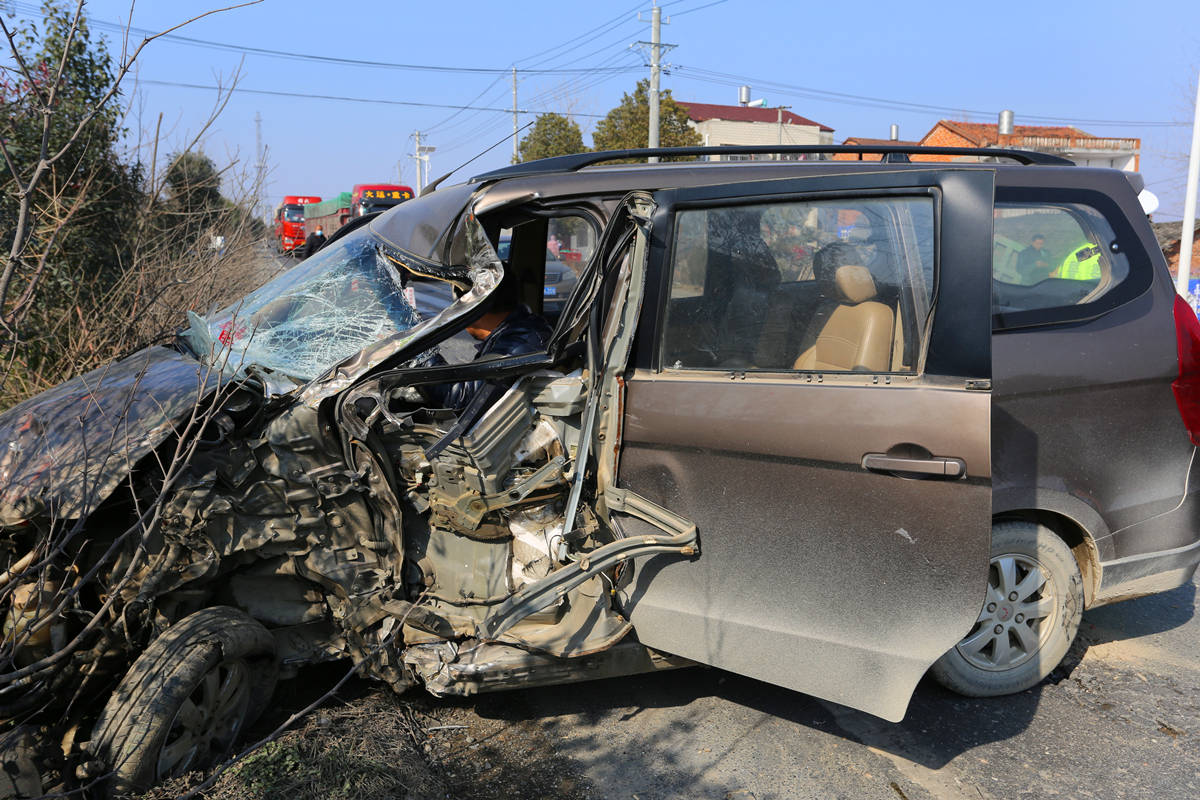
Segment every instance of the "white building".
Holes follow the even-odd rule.
[[[690,125],[701,134],[704,146],[738,145],[828,145],[833,143],[833,129],[782,108],[757,107],[746,105],[725,105],[677,101],[675,102],[687,111]],[[728,160],[750,160],[752,156],[728,156]],[[761,156],[767,160],[773,156]]]

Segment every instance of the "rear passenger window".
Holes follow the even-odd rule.
[[[932,197],[888,197],[777,203],[683,210],[676,215],[672,274],[662,348],[665,369],[916,373],[933,292],[934,270],[934,214]]]
[[[996,203],[993,250],[993,312],[1002,315],[1044,309],[1064,309],[1064,318],[1075,318],[1071,307],[1091,304],[1117,290],[1130,277],[1130,265],[1110,225],[1098,211],[1086,205],[1070,203]]]

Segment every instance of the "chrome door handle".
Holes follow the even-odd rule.
[[[965,472],[965,464],[961,459],[944,457],[914,458],[898,457],[880,453],[869,453],[863,456],[861,464],[864,469],[880,472],[908,473],[955,478],[963,476]]]

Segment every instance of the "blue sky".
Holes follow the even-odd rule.
[[[229,45],[229,49],[159,40],[142,53],[131,125],[151,130],[160,111],[168,149],[196,131],[212,106],[215,91],[150,83],[154,81],[211,86],[240,70],[242,89],[295,93],[298,98],[236,92],[202,145],[217,162],[255,159],[255,113],[260,113],[270,167],[268,201],[293,193],[331,195],[361,181],[414,181],[413,132],[434,148],[430,172],[439,176],[512,132],[511,113],[404,105],[512,107],[511,76],[499,72],[518,67],[518,104],[523,110],[573,112],[589,141],[594,122],[649,72],[634,42],[649,39],[649,2],[437,2],[270,0],[196,21],[179,35]],[[836,142],[850,135],[886,137],[890,123],[899,123],[902,138],[919,138],[940,118],[994,122],[999,109],[1012,108],[1018,124],[1074,124],[1096,135],[1142,137],[1142,172],[1164,203],[1157,219],[1180,217],[1196,73],[1200,68],[1200,1],[1178,0],[1137,4],[1107,0],[991,3],[805,3],[782,0],[676,0],[664,3],[663,41],[678,45],[664,57],[671,67],[662,84],[679,99],[716,103],[736,103],[738,82],[750,83],[755,96],[835,128]],[[133,8],[133,25],[158,30],[220,5],[204,0],[143,0]],[[473,72],[357,66],[244,53],[245,47],[287,51],[293,54],[497,72]],[[100,22],[122,22],[130,12],[128,0],[90,0],[88,14]],[[507,163],[513,147],[506,141],[459,174],[460,178]],[[315,95],[355,97],[384,103],[317,99]],[[2,0],[22,12],[37,0]]]

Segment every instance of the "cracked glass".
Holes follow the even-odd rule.
[[[407,295],[397,266],[384,251],[385,246],[364,227],[337,241],[206,322],[208,337],[202,350],[211,352],[215,362],[236,367],[255,365],[302,382],[312,380],[333,365],[372,344],[416,326],[422,318]]]

